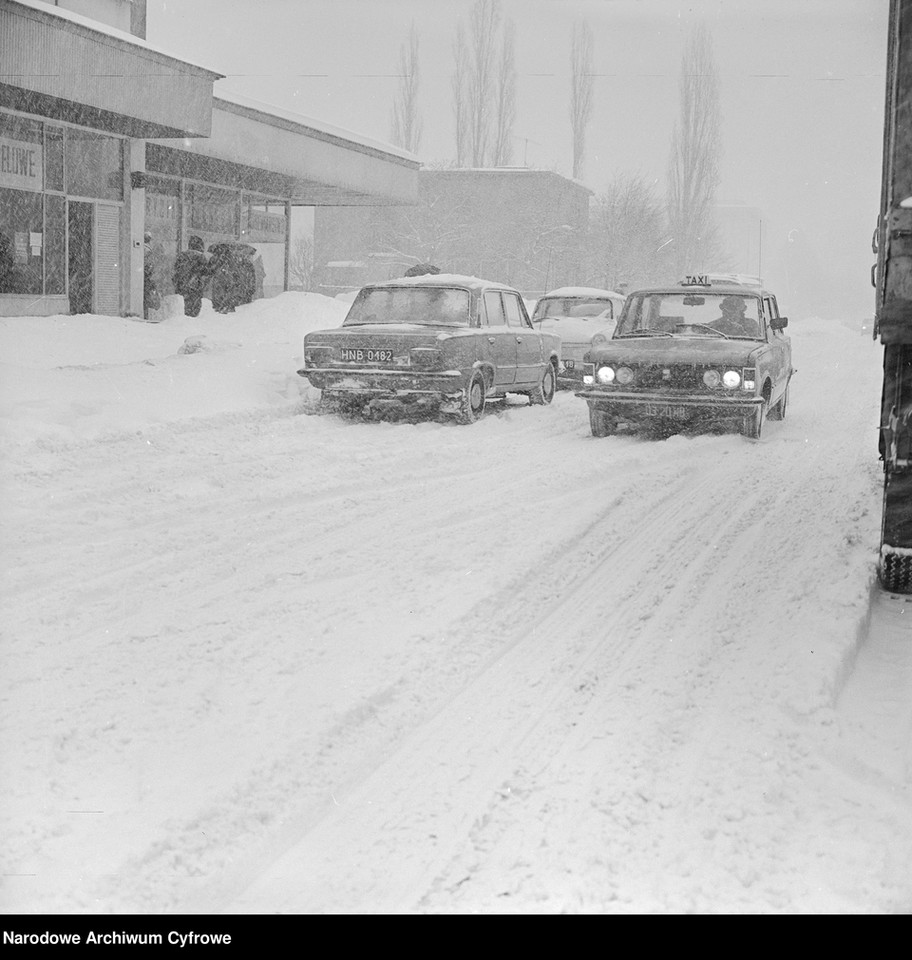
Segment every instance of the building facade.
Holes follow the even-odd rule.
[[[146,0],[0,0],[0,316],[96,313],[119,316],[143,315],[144,233],[151,233],[159,291],[170,293],[173,260],[194,233],[209,243],[240,240],[256,248],[265,270],[264,295],[287,289],[291,215],[293,207],[398,205],[416,203],[418,160],[406,152],[261,103],[214,95],[219,73],[178,59],[146,43]]]
[[[321,208],[315,220],[315,247],[322,252],[323,261],[317,263],[318,282],[326,293],[355,287],[366,281],[394,278],[416,262],[432,262],[444,271],[477,276],[510,284],[532,297],[561,285],[592,283],[586,272],[585,246],[592,190],[552,171],[513,167],[506,168],[420,169],[417,205],[379,208],[370,211]]]

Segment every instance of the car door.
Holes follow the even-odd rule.
[[[532,326],[522,307],[518,294],[505,291],[502,295],[507,324],[514,337],[516,344],[516,372],[515,379],[517,384],[536,384],[540,379],[542,368],[541,336]]]
[[[769,371],[772,381],[772,390],[771,399],[775,404],[787,384],[790,372],[788,358],[788,342],[782,331],[774,330],[771,323],[779,318],[778,306],[775,297],[770,295],[763,298],[763,312],[766,325],[766,333]]]
[[[481,336],[482,356],[490,362],[494,368],[494,388],[503,388],[514,383],[516,377],[517,345],[515,334],[507,322],[501,291],[489,290],[483,293],[484,312],[486,320],[480,331]]]

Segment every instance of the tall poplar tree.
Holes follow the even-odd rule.
[[[422,124],[418,109],[418,95],[420,75],[418,54],[419,44],[416,28],[413,21],[407,41],[400,47],[399,62],[399,86],[397,96],[393,106],[391,122],[391,139],[394,144],[414,153],[418,152],[422,134]]]
[[[719,166],[722,149],[718,81],[709,31],[701,22],[691,29],[683,53],[680,78],[680,115],[672,134],[666,198],[669,230],[672,241],[670,252],[677,274],[696,273],[710,269],[719,250],[718,230],[713,215],[716,192],[721,179]]]

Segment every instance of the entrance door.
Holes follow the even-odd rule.
[[[92,202],[68,201],[68,281],[70,310],[70,314],[91,313],[93,309],[94,213]]]

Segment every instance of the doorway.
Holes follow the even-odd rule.
[[[68,201],[68,278],[70,314],[92,313],[93,309],[93,267],[94,257],[93,224],[94,204],[88,202]]]

